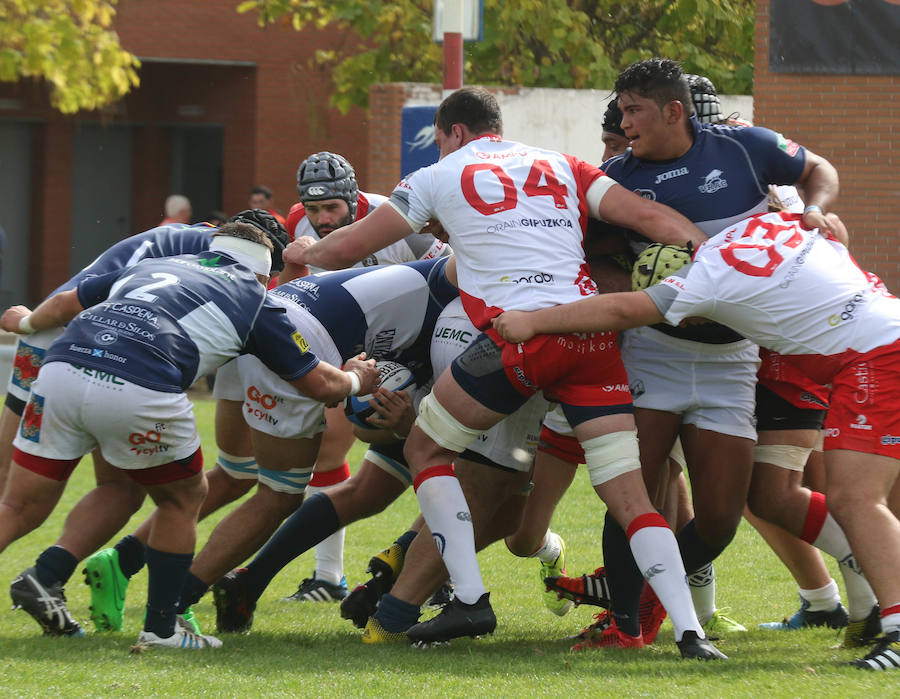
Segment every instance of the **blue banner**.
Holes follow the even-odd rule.
[[[434,130],[433,121],[438,105],[433,106],[409,107],[403,107],[401,118],[401,174],[405,176],[420,168],[437,162],[440,153],[434,142]]]

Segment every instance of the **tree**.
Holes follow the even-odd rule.
[[[111,28],[117,0],[4,0],[0,6],[0,81],[15,82],[24,78],[45,79],[50,86],[51,104],[64,113],[73,113],[82,109],[94,109],[118,100],[140,82],[136,71],[140,64],[137,58],[121,48],[118,36]]]
[[[754,0],[497,0],[484,0],[484,40],[466,44],[463,64],[467,83],[569,88],[601,88],[611,86],[618,72],[632,62],[657,55],[680,60],[687,72],[707,75],[723,93],[751,93],[752,87]],[[369,84],[396,81],[441,82],[442,48],[431,40],[433,0],[396,0],[387,4],[363,0],[330,0],[327,4],[310,0],[247,0],[238,6],[238,12],[256,12],[259,25],[278,24],[300,31],[309,26],[320,30],[328,27],[338,38],[333,49],[317,52],[312,60],[320,69],[331,71],[335,86],[333,103],[345,112],[352,105],[367,105]]]

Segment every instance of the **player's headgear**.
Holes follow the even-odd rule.
[[[724,120],[718,95],[714,85],[709,79],[703,76],[692,74],[685,75],[690,91],[696,117],[702,123],[718,123]]]
[[[616,97],[608,104],[602,120],[602,130],[625,137],[625,134],[621,127],[621,123],[623,114],[618,104],[618,97]]]
[[[351,220],[355,220],[359,192],[354,168],[342,155],[325,151],[310,156],[300,164],[297,174],[297,185],[301,202],[335,199],[342,199],[348,203]]]
[[[659,282],[692,261],[692,244],[685,247],[652,243],[637,258],[632,271],[632,289],[636,291],[645,289]]]
[[[289,242],[288,236],[285,227],[270,213],[261,209],[249,209],[229,217],[228,222],[235,222],[246,223],[254,226],[266,233],[273,246],[271,273],[276,274],[281,272],[284,266],[282,252]]]

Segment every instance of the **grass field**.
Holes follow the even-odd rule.
[[[89,592],[79,571],[66,586],[70,610],[89,630],[84,638],[44,638],[37,625],[24,611],[9,611],[0,616],[0,696],[160,696],[475,697],[576,696],[600,693],[618,696],[687,697],[809,697],[900,696],[900,673],[865,673],[843,664],[860,654],[831,648],[840,640],[834,631],[810,630],[783,634],[756,630],[756,623],[778,619],[797,608],[796,593],[791,577],[745,522],[732,545],[717,561],[719,605],[752,630],[717,643],[731,660],[704,664],[680,660],[668,621],[653,646],[640,651],[569,652],[571,643],[561,639],[591,622],[592,607],[576,608],[560,619],[542,607],[537,561],[517,559],[496,543],[479,557],[499,625],[493,638],[456,640],[448,647],[419,651],[401,645],[363,646],[359,631],[339,617],[337,604],[280,603],[315,566],[311,551],[294,562],[272,584],[260,603],[251,635],[225,636],[222,650],[187,652],[158,650],[137,655],[128,652],[140,630],[146,594],[146,569],[134,577],[129,592],[124,633],[93,634],[88,617]],[[568,541],[570,573],[585,572],[599,565],[602,506],[581,472],[556,515],[553,526]],[[415,497],[409,491],[387,512],[348,529],[344,566],[351,586],[363,580],[367,559],[407,527],[417,512]],[[62,502],[45,525],[11,546],[0,558],[0,580],[6,584],[58,536],[67,510],[93,483],[89,458],[75,472]],[[198,399],[197,412],[208,466],[215,459],[211,402]],[[205,631],[214,633],[215,612],[209,595],[195,609]],[[198,540],[201,546],[224,511],[201,523]],[[364,451],[357,444],[350,465],[357,465]],[[134,527],[151,509],[147,505],[130,523]],[[836,566],[829,564],[840,584]]]

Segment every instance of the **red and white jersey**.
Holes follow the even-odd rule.
[[[584,260],[583,239],[588,213],[586,194],[591,185],[604,175],[601,170],[574,157],[505,140],[493,135],[476,139],[432,165],[419,170],[402,180],[391,195],[390,202],[417,231],[432,217],[441,221],[457,257],[460,292],[467,314],[479,330],[488,327],[490,319],[505,310],[532,310],[573,301],[597,293]]]
[[[759,214],[726,229],[699,247],[694,262],[647,291],[668,322],[675,324],[690,316],[709,318],[729,326],[760,345],[784,355],[792,355],[791,361],[815,381],[827,384],[834,372],[863,354],[888,346],[900,339],[900,300],[888,292],[880,278],[859,268],[845,247],[833,238],[820,235],[818,229],[806,230],[801,223],[801,215],[782,213]]]
[[[452,252],[449,246],[433,236],[414,233],[376,252],[351,267],[366,267],[401,263],[438,258],[448,255]],[[291,240],[305,236],[317,241],[321,239],[306,216],[303,204],[298,202],[290,210],[286,227]],[[387,201],[387,197],[376,194],[359,192],[356,219],[361,219],[380,205]],[[321,268],[310,266],[310,272],[314,274],[325,272]]]

